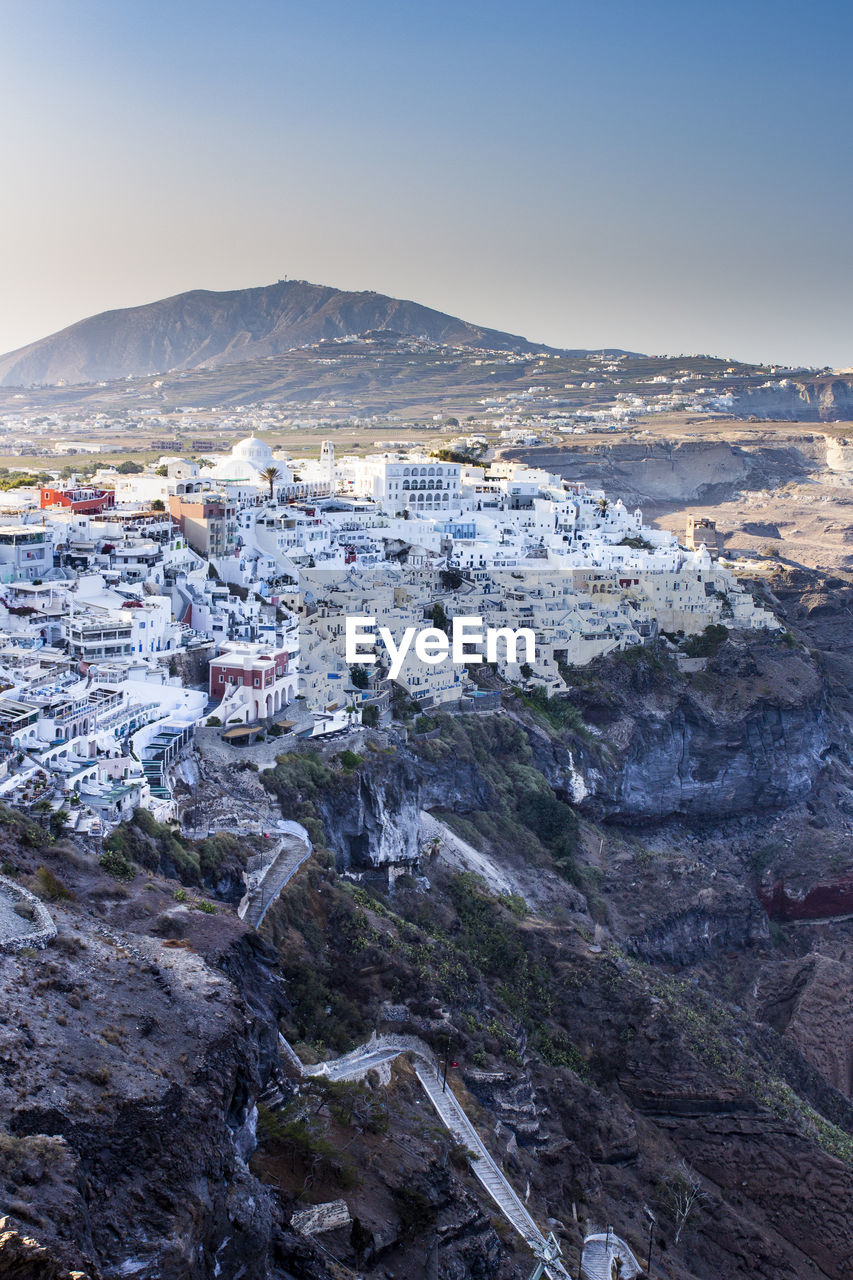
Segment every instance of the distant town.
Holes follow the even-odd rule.
[[[293,458],[253,435],[202,461],[167,454],[147,465],[101,467],[85,481],[73,476],[7,489],[0,514],[0,797],[39,807],[56,828],[101,835],[142,805],[164,821],[175,814],[173,783],[180,759],[199,728],[214,729],[236,748],[259,734],[319,738],[363,723],[380,727],[391,721],[395,697],[421,713],[453,703],[469,706],[496,696],[476,683],[470,666],[424,660],[413,646],[389,673],[388,650],[379,644],[368,662],[347,665],[344,640],[348,616],[373,617],[392,636],[413,628],[451,629],[454,618],[476,616],[491,632],[520,627],[536,634],[536,664],[507,644],[485,653],[496,679],[550,694],[566,689],[566,673],[604,654],[643,645],[662,634],[677,642],[714,626],[746,629],[779,627],[718,556],[713,525],[690,521],[681,542],[604,492],[512,461],[484,461],[487,437],[473,433],[431,452],[412,447],[338,456],[330,439],[315,458]]]

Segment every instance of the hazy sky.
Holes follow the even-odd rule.
[[[338,0],[0,0],[0,148],[2,251],[0,351],[20,345],[97,311],[141,303],[196,287],[224,289],[271,282],[285,275],[353,289],[376,289],[555,345],[613,345],[653,352],[705,351],[754,359],[853,366],[851,310],[853,74],[849,71],[853,6],[839,2],[631,0],[428,1]]]

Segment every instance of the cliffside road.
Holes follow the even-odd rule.
[[[373,1036],[367,1043],[337,1059],[301,1069],[304,1076],[322,1076],[332,1080],[352,1080],[362,1078],[369,1070],[380,1068],[405,1053],[411,1056],[415,1074],[442,1122],[454,1139],[472,1153],[470,1163],[473,1172],[508,1221],[538,1257],[548,1247],[545,1237],[488,1151],[461,1105],[449,1087],[442,1091],[442,1078],[436,1058],[429,1046],[414,1036]],[[544,1274],[554,1280],[571,1280],[569,1273],[557,1260],[546,1263]],[[286,1045],[288,1061],[292,1064],[296,1056],[285,1041],[282,1050]],[[638,1272],[625,1271],[625,1276],[630,1278]]]
[[[581,1280],[612,1280],[614,1263],[617,1259],[621,1261],[622,1267],[620,1274],[621,1280],[632,1280],[641,1274],[642,1269],[636,1258],[625,1242],[611,1232],[608,1239],[607,1233],[596,1233],[587,1237],[584,1243],[583,1259],[581,1269]]]
[[[312,1067],[305,1068],[304,1075],[322,1075],[331,1080],[341,1081],[361,1079],[372,1069],[377,1069],[395,1060],[404,1051],[399,1048],[394,1048],[377,1046],[371,1049],[365,1045],[361,1050],[357,1050],[353,1055],[347,1055],[339,1059]]]
[[[259,928],[269,908],[296,871],[309,858],[313,847],[307,832],[297,822],[288,823],[290,829],[283,834],[270,860],[249,871],[247,892],[238,907],[238,916],[255,929]]]

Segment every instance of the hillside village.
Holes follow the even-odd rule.
[[[347,616],[369,616],[398,636],[408,627],[446,629],[455,617],[480,617],[487,628],[530,628],[537,638],[534,664],[506,644],[490,657],[500,679],[551,694],[565,688],[565,672],[598,656],[668,636],[673,646],[715,624],[737,629],[778,628],[775,618],[756,603],[717,555],[712,533],[691,526],[682,546],[671,532],[645,526],[641,512],[588,487],[515,462],[473,462],[474,452],[398,450],[336,459],[333,443],[325,442],[319,458],[293,459],[251,435],[203,464],[171,455],[131,475],[105,466],[84,484],[72,478],[7,491],[0,516],[0,798],[33,807],[54,827],[98,836],[144,805],[162,820],[175,815],[173,785],[177,764],[199,726],[216,727],[235,748],[267,732],[279,738],[329,735],[358,724],[387,725],[397,698],[413,712],[448,704],[486,705],[498,695],[474,681],[474,665],[421,659],[410,649],[393,684],[381,645],[360,665],[347,664],[344,642]]]

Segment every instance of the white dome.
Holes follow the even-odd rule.
[[[258,468],[263,468],[272,464],[273,457],[271,448],[263,441],[258,439],[253,435],[238,442],[232,449],[231,454],[232,458],[243,460],[251,462]]]

